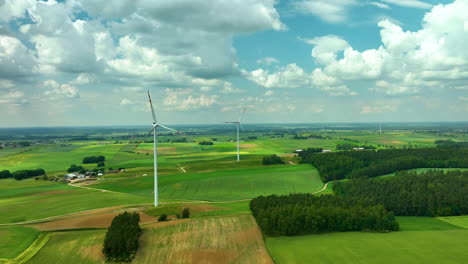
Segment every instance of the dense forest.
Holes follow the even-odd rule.
[[[468,171],[449,171],[444,173],[443,171],[429,171],[418,174],[415,172],[399,172],[395,176],[382,179],[371,179],[367,178],[355,179],[345,182],[338,182],[334,183],[333,188],[336,194],[342,196],[346,199],[354,199],[371,202],[369,204],[383,204],[386,209],[400,216],[437,216],[460,215],[468,214]]]
[[[106,258],[106,261],[115,261],[119,262],[124,261],[131,261],[135,256],[138,246],[138,239],[142,232],[142,230],[139,225],[140,218],[138,213],[131,213],[125,212],[120,214],[114,218],[106,234],[104,242],[103,252]]]
[[[370,203],[352,199],[346,199],[341,196],[330,195],[316,196],[312,194],[292,194],[280,196],[273,195],[257,197],[250,202],[250,209],[263,233],[267,235],[294,235],[338,231],[395,231],[399,229],[398,221],[397,223],[392,212],[388,212],[382,205],[365,205]]]
[[[399,171],[417,168],[468,168],[468,148],[448,148],[440,147],[438,148],[400,149],[367,150],[355,151],[346,151],[330,153],[317,154],[315,150],[306,150],[301,153],[301,163],[310,163],[317,168],[324,182],[347,178],[370,177],[374,177]]]

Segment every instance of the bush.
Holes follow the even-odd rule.
[[[131,261],[135,256],[138,246],[138,239],[142,232],[142,230],[139,225],[140,218],[138,213],[131,213],[125,212],[120,214],[114,218],[110,227],[109,227],[105,237],[103,252],[106,258],[106,261],[114,261],[118,262],[123,261]]]
[[[182,218],[189,218],[190,216],[190,212],[189,208],[184,208],[182,212]]]
[[[97,165],[97,167],[104,167],[105,165],[105,163],[103,162],[99,162]]]
[[[158,222],[168,221],[167,216],[166,214],[162,214],[158,219]]]
[[[283,164],[285,163],[279,156],[275,155],[273,155],[269,156],[263,157],[262,164],[265,165]]]
[[[199,145],[213,145],[213,142],[208,140],[203,140],[199,142]]]

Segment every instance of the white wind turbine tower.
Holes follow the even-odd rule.
[[[180,134],[184,134],[183,133],[174,129],[158,124],[152,103],[149,91],[148,92],[149,104],[150,104],[152,115],[153,121],[152,126],[153,124],[153,127],[148,133],[145,137],[149,135],[153,132],[154,138],[154,204],[156,208],[158,205],[158,187],[157,166],[157,135],[156,131],[157,127],[160,127]]]
[[[246,111],[246,107],[244,107],[242,114],[240,116],[237,121],[231,122],[223,122],[226,123],[232,123],[236,124],[237,128],[237,162],[240,162],[240,143],[239,132],[240,122],[243,116]]]
[[[382,123],[380,122],[379,134],[381,135],[382,133]]]

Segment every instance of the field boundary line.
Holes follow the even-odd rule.
[[[48,233],[43,233],[39,235],[39,237],[35,240],[33,242],[29,247],[18,256],[14,259],[12,259],[6,262],[8,264],[23,264],[27,262],[35,256],[45,245],[49,240],[52,235],[53,234],[46,232]]]

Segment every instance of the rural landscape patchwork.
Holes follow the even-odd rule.
[[[293,264],[323,263],[328,264],[420,263],[453,264],[468,263],[468,0],[247,0],[235,1],[213,0],[0,0],[0,264],[102,264],[106,263]]]
[[[468,123],[444,123],[422,124],[387,124],[381,133],[377,124],[330,124],[325,131],[320,125],[246,125],[240,137],[240,163],[236,159],[236,133],[231,125],[177,126],[186,133],[181,135],[170,132],[159,132],[158,139],[159,206],[154,208],[153,143],[150,138],[141,142],[133,138],[144,136],[145,127],[111,128],[96,127],[0,129],[2,142],[0,162],[2,167],[0,216],[2,240],[0,251],[2,263],[63,263],[71,260],[75,263],[104,263],[103,244],[110,225],[115,217],[125,212],[138,214],[141,231],[132,263],[318,263],[463,263],[468,257],[466,246],[468,234],[468,149],[464,139]],[[103,156],[103,163],[88,159]],[[332,248],[341,248],[337,253],[329,254]],[[40,174],[27,175],[41,169]]]

